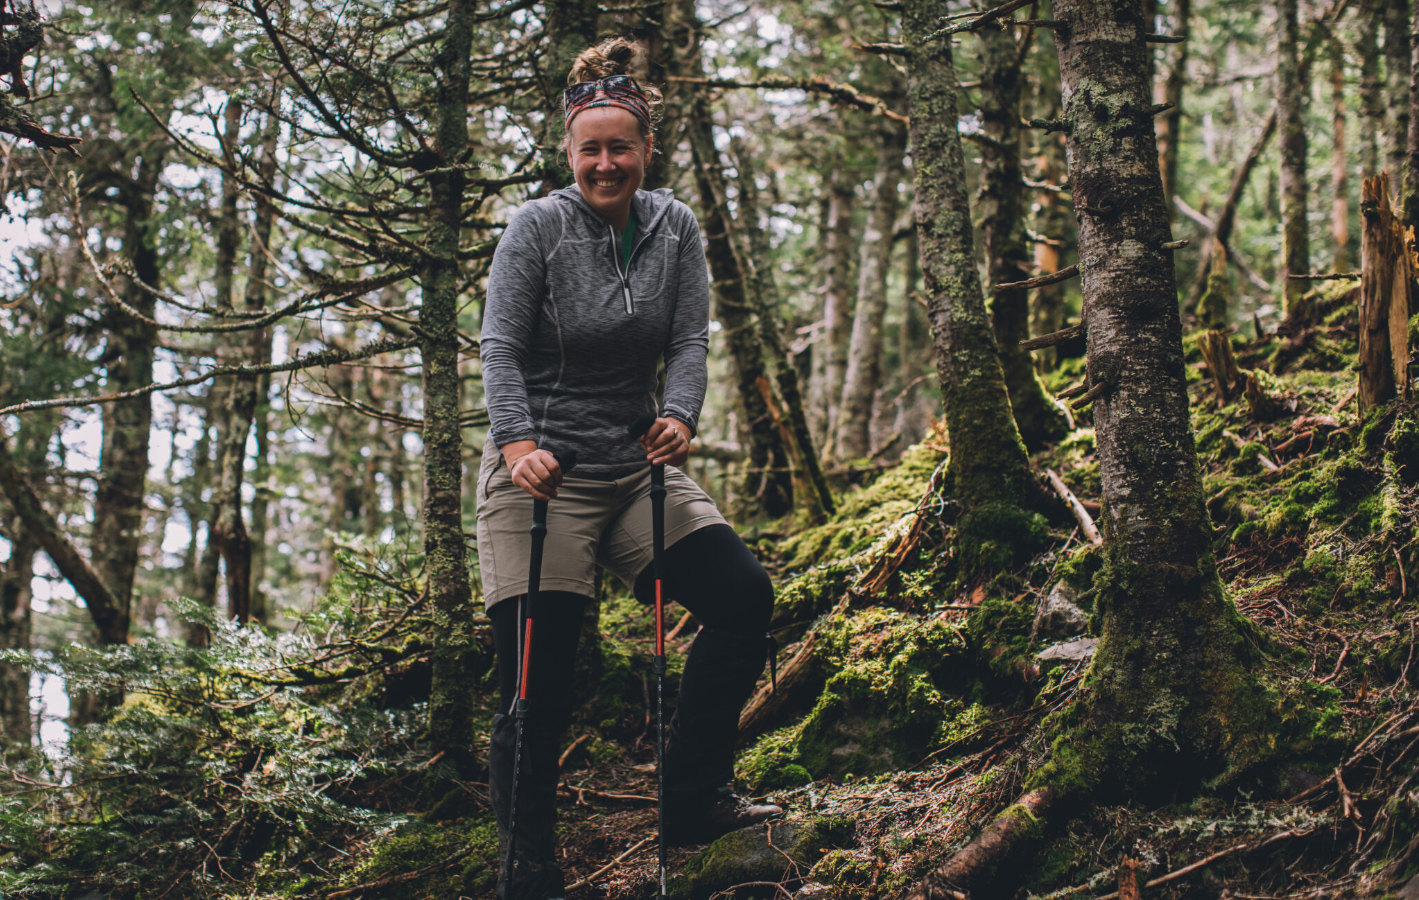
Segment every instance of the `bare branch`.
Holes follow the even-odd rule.
[[[418,345],[418,339],[393,340],[383,339],[353,350],[332,349],[296,357],[284,363],[249,366],[237,365],[215,366],[200,374],[165,383],[147,385],[133,391],[89,397],[74,397],[24,402],[0,409],[0,416],[56,408],[74,408],[119,401],[158,392],[196,385],[216,377],[227,375],[245,376],[292,371],[339,364],[412,348]]]

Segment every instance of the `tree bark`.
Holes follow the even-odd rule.
[[[460,223],[467,177],[463,168],[451,164],[462,159],[469,140],[466,101],[470,79],[470,55],[477,5],[471,0],[451,0],[441,44],[435,55],[435,137],[442,156],[442,167],[428,174],[429,191],[427,251],[421,267],[422,303],[419,317],[424,413],[424,499],[423,514],[425,570],[435,625],[428,735],[435,752],[447,752],[462,771],[467,771],[473,757],[475,673],[470,661],[478,649],[473,630],[474,615],[465,546],[461,496],[462,452],[458,324]]]
[[[1281,152],[1282,236],[1282,275],[1285,311],[1287,319],[1306,324],[1314,316],[1305,299],[1308,286],[1304,281],[1290,279],[1289,275],[1309,273],[1310,269],[1307,211],[1306,159],[1307,145],[1304,117],[1308,89],[1301,74],[1297,0],[1278,0],[1279,44],[1277,75],[1278,105]]]
[[[1356,19],[1356,53],[1360,60],[1360,108],[1358,120],[1358,150],[1362,176],[1371,176],[1379,173],[1379,136],[1384,130],[1385,107],[1377,70],[1377,61],[1379,53],[1378,26],[1381,13],[1376,5],[1386,0],[1361,0]]]
[[[571,68],[577,56],[595,42],[600,8],[599,0],[558,0],[547,5],[544,42],[547,50],[541,59],[542,110],[561,111],[563,92],[567,86]],[[561,163],[561,152],[555,147],[564,130],[561,116],[553,113],[546,116],[541,143],[549,159]],[[545,193],[571,183],[569,169],[563,164],[546,166],[541,191]],[[445,158],[452,158],[445,150]]]
[[[992,286],[1025,281],[1031,277],[1031,255],[1026,242],[1026,207],[1020,149],[1020,129],[1023,74],[1018,64],[1019,49],[1014,38],[1005,30],[987,29],[980,34],[981,126],[986,139],[980,145],[982,168],[977,202],[984,238],[988,281]],[[1028,450],[1034,451],[1064,436],[1069,429],[1063,414],[1047,395],[1035,372],[1031,353],[1019,345],[1030,337],[1028,289],[994,291],[991,309],[993,334],[1000,353],[1001,365],[1016,425]]]
[[[0,650],[27,652],[31,651],[33,558],[39,548],[29,535],[23,520],[16,518],[9,530],[10,555],[0,576]],[[0,739],[7,748],[27,752],[31,744],[32,732],[29,704],[29,671],[23,666],[0,662]]]
[[[1381,0],[1384,4],[1383,12],[1384,36],[1384,53],[1386,65],[1385,92],[1388,99],[1388,108],[1385,147],[1385,170],[1391,174],[1391,184],[1403,184],[1408,154],[1410,107],[1409,85],[1411,80],[1412,54],[1410,31],[1409,0]]]
[[[732,237],[736,226],[725,203],[727,194],[714,138],[710,110],[705,92],[697,92],[686,101],[685,129],[692,151],[707,244],[706,254],[714,285],[715,311],[736,375],[736,386],[749,444],[748,468],[742,489],[746,502],[772,517],[782,516],[793,509],[793,486],[788,453],[782,433],[775,427],[766,398],[758,385],[769,376],[760,340],[755,330],[749,280],[752,275],[738,260]],[[698,25],[692,26],[693,35],[677,45],[671,68],[674,75],[702,76]]]
[[[1414,270],[1404,234],[1404,226],[1391,206],[1388,176],[1382,175],[1364,180],[1362,188],[1362,214],[1361,295],[1358,303],[1359,333],[1358,359],[1359,369],[1357,400],[1362,413],[1395,396],[1408,400],[1410,393],[1408,323],[1413,301]]]
[[[1344,61],[1344,50],[1339,40],[1332,38],[1330,42],[1331,67],[1332,130],[1334,142],[1332,161],[1332,204],[1331,215],[1332,271],[1345,272],[1350,270],[1348,218],[1348,158],[1346,152],[1346,107]]]
[[[94,572],[112,595],[116,608],[99,623],[99,641],[106,645],[127,643],[134,580],[140,552],[145,480],[148,467],[151,418],[151,396],[143,396],[104,405],[101,413],[103,433],[98,484],[94,501],[94,520],[91,555]],[[160,282],[152,206],[166,151],[160,144],[138,161],[134,179],[119,190],[126,209],[123,249],[138,280],[154,286]],[[107,387],[110,392],[130,391],[151,383],[157,329],[114,308],[105,314],[109,327],[105,354]],[[154,315],[154,297],[127,277],[119,277],[124,301],[147,317]],[[88,721],[102,709],[76,710],[80,721]]]
[[[225,441],[218,451],[218,487],[214,493],[213,538],[225,564],[228,611],[230,617],[243,624],[251,619],[251,541],[243,517],[241,488],[245,477],[246,448],[258,401],[258,375],[233,376],[227,385]],[[254,228],[256,243],[252,248],[243,305],[246,312],[260,312],[264,307],[268,245],[275,208],[263,192],[255,192],[256,204]],[[231,348],[245,357],[250,365],[259,365],[269,360],[270,344],[268,329],[255,329],[233,339]],[[277,129],[268,125],[258,176],[263,183],[271,183],[275,177]],[[225,143],[230,165],[234,166],[241,112],[230,119]],[[228,270],[234,273],[237,243],[233,235]],[[230,215],[234,227],[237,221],[234,196]],[[228,283],[226,296],[230,307],[231,287]]]
[[[118,597],[104,583],[96,570],[71,542],[58,522],[44,507],[33,487],[20,474],[8,449],[4,435],[0,432],[0,488],[15,513],[23,522],[29,538],[48,555],[61,575],[68,581],[85,604],[102,641],[107,644],[124,643],[127,638],[128,613],[127,598]]]
[[[1193,286],[1188,303],[1189,308],[1196,309],[1206,289],[1209,277],[1214,266],[1213,253],[1216,247],[1221,246],[1225,254],[1230,248],[1229,242],[1241,196],[1254,169],[1271,137],[1275,132],[1278,120],[1277,112],[1273,110],[1247,156],[1234,172],[1230,188],[1222,210],[1215,223],[1213,234],[1214,240],[1206,244],[1197,279]]]
[[[811,405],[814,412],[814,431],[826,457],[830,455],[836,428],[852,322],[853,300],[851,280],[852,267],[854,190],[841,169],[835,169],[829,180],[828,209],[824,231],[824,271],[823,331],[815,347]]]
[[[1172,106],[1154,121],[1159,149],[1159,161],[1166,206],[1171,216],[1173,209],[1172,199],[1176,191],[1181,125],[1183,114],[1183,95],[1190,42],[1186,41],[1176,45],[1176,53],[1165,82],[1161,101]],[[1168,33],[1186,36],[1190,31],[1189,23],[1191,0],[1174,0],[1173,21]]]
[[[1088,380],[1100,393],[1093,406],[1101,472],[1105,565],[1097,579],[1101,638],[1072,734],[1056,742],[1054,757],[1030,784],[1066,786],[1070,789],[1191,789],[1205,778],[1234,772],[1259,758],[1265,745],[1266,700],[1248,669],[1250,653],[1239,617],[1222,590],[1190,422],[1172,252],[1162,246],[1172,239],[1163,200],[1145,70],[1145,27],[1136,0],[1056,0],[1055,14],[1067,28],[1057,40],[1066,97],[1067,141],[1075,206],[1080,212],[1079,256],[1088,344]]]
[[[1414,2],[1412,12],[1412,24],[1409,34],[1411,41],[1411,54],[1409,74],[1406,166],[1403,181],[1402,211],[1404,225],[1419,230],[1419,41],[1413,38],[1419,28],[1419,2]]]
[[[972,225],[966,191],[964,160],[958,129],[957,84],[950,40],[923,41],[924,36],[936,30],[948,9],[944,0],[908,0],[904,4],[903,31],[906,42],[914,186],[914,210],[945,417],[951,441],[950,469],[956,501],[969,512],[997,504],[1016,506],[1023,500],[1029,475],[1025,449],[1015,425],[974,259]]]
[[[772,273],[768,228],[758,220],[759,202],[752,157],[742,139],[737,137],[730,140],[738,174],[739,236],[747,229],[748,237],[739,241],[738,257],[752,272],[751,291],[760,340],[772,366],[778,397],[782,404],[784,421],[779,425],[792,460],[795,478],[795,496],[801,498],[809,521],[819,521],[834,513],[835,506],[810,430],[798,372],[785,341],[778,311],[779,296]],[[776,404],[770,403],[771,412]]]
[[[871,448],[870,428],[873,418],[875,395],[881,380],[882,329],[887,303],[887,286],[896,220],[901,206],[899,186],[904,176],[905,135],[899,126],[889,120],[883,120],[876,168],[874,199],[862,240],[857,298],[848,350],[833,457],[841,462],[865,457]]]

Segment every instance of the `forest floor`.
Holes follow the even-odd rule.
[[[1188,343],[1190,389],[1221,574],[1238,610],[1254,624],[1287,744],[1245,782],[1093,807],[1063,826],[998,885],[1005,896],[1110,898],[1136,884],[1145,896],[1376,897],[1399,893],[1419,865],[1419,700],[1413,587],[1419,558],[1419,410],[1400,402],[1361,418],[1353,398],[1353,319],[1341,310],[1316,330],[1249,341],[1234,337],[1241,366],[1256,370],[1275,405],[1264,422],[1241,400],[1219,406],[1204,363]],[[791,609],[775,621],[820,614],[814,625],[785,628],[797,640],[782,651],[790,661],[811,640],[819,672],[801,696],[778,705],[740,760],[741,787],[786,806],[788,824],[827,821],[844,825],[751,866],[726,865],[726,853],[694,847],[671,854],[672,895],[707,897],[788,896],[835,898],[897,897],[966,842],[1016,797],[1027,774],[1047,756],[1048,716],[1069,702],[1088,665],[1088,633],[1035,634],[1036,610],[1059,582],[1075,586],[1074,600],[1088,613],[1089,580],[1098,558],[1070,521],[1051,516],[1043,549],[1001,575],[962,582],[944,559],[951,525],[931,466],[945,451],[937,434],[905,459],[906,477],[879,480],[840,520],[875,509],[871,533],[845,537],[840,529],[761,535],[761,548],[777,568]],[[627,899],[653,895],[656,857],[649,750],[644,748],[628,764],[568,760],[564,846],[573,896]],[[919,686],[889,663],[871,672],[852,671],[875,653],[912,644],[900,631],[928,632],[944,625],[959,643],[944,649],[938,634],[913,645],[943,658],[908,662],[927,675],[936,694],[924,701],[946,725],[923,733],[901,700]],[[1099,489],[1091,430],[1084,426],[1034,460],[1042,472],[1053,468],[1087,506]],[[919,735],[863,754],[874,727]],[[871,652],[847,649],[871,632],[880,642]],[[843,559],[851,559],[852,578],[834,578]],[[876,617],[855,631],[847,621]]]
[[[1313,898],[1419,896],[1419,754],[1419,611],[1419,404],[1400,400],[1361,415],[1353,399],[1354,307],[1340,286],[1324,294],[1322,325],[1304,332],[1232,339],[1240,366],[1253,371],[1271,401],[1258,415],[1243,398],[1220,404],[1193,335],[1185,340],[1194,428],[1222,580],[1250,630],[1262,681],[1275,711],[1275,747],[1252,770],[1146,797],[1109,797],[1054,822],[1045,839],[978,894],[1059,899],[1157,897]],[[940,430],[841,494],[838,512],[826,523],[770,522],[743,531],[776,576],[777,687],[764,682],[745,710],[736,774],[742,792],[784,804],[785,820],[669,854],[670,895],[687,900],[759,897],[841,900],[901,897],[1007,807],[1048,755],[1052,720],[1083,683],[1093,643],[1092,579],[1103,556],[1043,477],[1052,470],[1096,516],[1101,476],[1086,411],[1066,439],[1034,456],[1042,487],[1040,510],[961,533],[943,472],[949,448]],[[475,778],[430,792],[442,759],[424,746],[430,629],[416,579],[397,553],[352,546],[330,596],[296,635],[267,635],[213,621],[213,647],[203,652],[147,641],[104,654],[75,651],[53,662],[73,683],[128,690],[122,713],[81,736],[63,771],[45,759],[0,762],[0,885],[8,896],[42,898],[490,898],[498,854],[485,785]],[[560,850],[572,900],[635,900],[655,896],[656,848],[649,653],[654,617],[622,592],[608,588],[600,599],[598,638],[579,651],[576,713],[562,767]],[[686,619],[672,632],[669,697],[696,625]],[[1056,392],[1081,377],[1077,358],[1049,375]],[[479,661],[491,697],[492,660],[485,622]]]

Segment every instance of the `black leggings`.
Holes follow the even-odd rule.
[[[728,525],[716,524],[696,530],[665,550],[663,562],[665,596],[691,612],[702,626],[761,640],[767,631],[773,607],[773,587],[768,575],[741,538]],[[532,665],[529,670],[529,698],[536,698],[541,706],[551,700],[550,720],[563,723],[571,710],[566,707],[572,693],[568,688],[588,598],[571,592],[541,591],[534,626]],[[492,619],[501,697],[500,710],[509,711],[517,695],[518,629],[518,597],[496,603],[488,612]],[[654,602],[654,575],[650,565],[636,578],[635,595],[644,603]]]

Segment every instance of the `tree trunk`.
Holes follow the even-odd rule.
[[[834,458],[843,462],[867,456],[871,448],[870,426],[873,419],[874,398],[881,381],[882,330],[887,302],[888,277],[897,216],[901,206],[899,186],[904,176],[904,159],[906,136],[897,124],[883,119],[876,169],[874,199],[862,240],[857,297],[849,344],[835,440]]]
[[[1362,413],[1387,400],[1397,396],[1407,400],[1410,396],[1408,323],[1413,301],[1414,269],[1404,233],[1405,227],[1391,205],[1388,176],[1382,175],[1364,180],[1362,187],[1362,268],[1361,295],[1358,304],[1359,329],[1358,364],[1359,371],[1357,399]]]
[[[1171,239],[1159,175],[1145,71],[1144,23],[1135,0],[1056,0],[1055,16],[1066,23],[1068,38],[1058,37],[1060,68],[1068,99],[1065,114],[1075,207],[1080,211],[1079,256],[1089,348],[1087,373],[1091,386],[1100,392],[1093,406],[1101,472],[1106,565],[1097,579],[1101,637],[1073,736],[1056,741],[1054,757],[1031,784],[1118,789],[1191,789],[1208,777],[1235,771],[1260,757],[1265,740],[1266,698],[1248,671],[1249,652],[1240,621],[1218,577],[1188,408],[1172,252],[1161,246]]]
[[[836,430],[838,405],[840,401],[851,329],[853,301],[851,279],[852,266],[854,193],[852,184],[840,169],[835,169],[829,180],[826,223],[824,229],[824,270],[823,331],[818,339],[813,356],[814,371],[810,403],[813,412],[814,432],[825,455],[829,457]]]
[[[969,514],[990,505],[1016,506],[1023,500],[1029,475],[1025,449],[1015,425],[974,258],[972,226],[966,191],[964,160],[958,129],[957,84],[950,39],[924,42],[923,36],[937,29],[948,8],[945,0],[906,0],[902,29],[909,48],[907,60],[914,184],[914,208],[937,367],[951,447],[950,467],[955,499]]]
[[[1411,43],[1411,56],[1409,73],[1407,139],[1407,157],[1403,185],[1403,200],[1402,205],[1404,225],[1419,230],[1419,41],[1413,38],[1419,27],[1419,2],[1414,2],[1412,11],[1413,19],[1410,33]],[[1399,178],[1397,171],[1394,177]]]
[[[233,376],[228,383],[225,440],[218,452],[218,486],[214,493],[213,537],[225,564],[228,610],[230,617],[243,624],[251,619],[251,542],[243,517],[241,488],[245,477],[246,448],[259,398],[257,375]],[[257,191],[254,233],[257,245],[253,246],[243,305],[246,312],[255,313],[264,309],[267,253],[275,207],[263,193]],[[245,356],[248,365],[262,365],[270,356],[269,332],[263,328],[241,333],[232,341],[232,349]],[[275,177],[277,130],[272,123],[264,140],[259,177],[263,183],[271,183]],[[239,114],[229,122],[225,144],[234,164]],[[230,272],[234,272],[236,244],[234,237],[230,250]],[[237,223],[234,197],[231,212],[232,225]],[[230,306],[230,283],[226,295]],[[225,257],[219,252],[219,263]]]
[[[1042,273],[1058,271],[1064,267],[1066,245],[1072,240],[1075,227],[1072,212],[1054,191],[1040,190],[1036,196],[1035,230],[1048,241],[1035,242],[1033,255],[1035,270]],[[1031,309],[1032,336],[1037,337],[1056,332],[1064,328],[1066,284],[1059,282],[1036,289]],[[1042,135],[1037,162],[1038,177],[1047,184],[1059,185],[1066,179],[1062,134]],[[1058,352],[1057,347],[1050,347],[1033,353],[1037,370],[1048,371],[1054,367]],[[1055,118],[1058,114],[1057,102],[1044,117]]]
[[[96,494],[91,557],[95,573],[119,605],[112,616],[99,623],[99,642],[108,645],[127,643],[134,581],[140,552],[145,479],[148,468],[152,397],[145,395],[102,406],[103,437]],[[121,191],[127,205],[123,248],[137,278],[148,285],[158,285],[159,275],[152,204],[164,162],[164,147],[158,147],[138,161],[136,178]],[[107,315],[109,326],[106,353],[107,391],[117,393],[134,390],[152,382],[154,346],[157,340],[157,329],[114,308]],[[130,279],[120,277],[124,301],[147,317],[154,314],[155,298]],[[77,721],[92,721],[101,708],[76,709]],[[101,703],[122,699],[108,696]]]
[[[543,98],[542,109],[561,112],[563,92],[567,86],[571,68],[578,55],[596,40],[600,3],[596,0],[557,0],[547,4],[544,44],[548,51],[540,58],[541,82]],[[563,119],[556,112],[545,116],[541,144],[554,159],[560,152],[555,148],[563,133]],[[570,173],[564,165],[545,166],[541,194],[570,184]],[[446,159],[454,158],[445,149],[443,154]]]
[[[0,576],[0,649],[27,653],[31,650],[33,558],[39,548],[29,535],[23,520],[16,517],[8,531],[10,539],[10,555]],[[0,663],[0,740],[7,749],[27,752],[31,744],[32,732],[29,704],[29,673],[26,667],[9,663]]]
[[[1344,51],[1340,41],[1333,38],[1330,42],[1331,63],[1332,125],[1334,148],[1332,159],[1332,212],[1331,216],[1332,272],[1346,272],[1350,267],[1348,248],[1349,237],[1348,226],[1348,158],[1346,152],[1346,107],[1344,61]]]
[[[1170,215],[1174,209],[1172,199],[1176,190],[1183,102],[1183,94],[1190,43],[1186,41],[1175,45],[1176,54],[1164,85],[1161,101],[1172,106],[1155,120],[1155,125],[1159,151],[1159,161],[1166,207]],[[1174,0],[1173,21],[1167,33],[1186,36],[1190,30],[1189,24],[1191,0]]]
[[[1309,273],[1310,269],[1307,214],[1306,158],[1307,144],[1304,117],[1308,88],[1302,81],[1299,51],[1300,47],[1297,0],[1278,0],[1278,15],[1280,27],[1277,75],[1278,107],[1281,150],[1282,240],[1282,261],[1281,272],[1285,310],[1287,319],[1306,324],[1314,316],[1305,299],[1308,285],[1305,281],[1291,279],[1289,275]]]
[[[1026,206],[1020,154],[1020,124],[1023,74],[1018,65],[1019,49],[1014,38],[1006,30],[986,29],[980,34],[981,96],[981,126],[986,139],[980,145],[982,171],[977,203],[984,236],[988,281],[992,286],[1023,281],[1031,277],[1031,255],[1026,242]],[[1019,345],[1030,337],[1028,289],[993,291],[992,325],[1015,422],[1027,449],[1034,451],[1064,436],[1069,429],[1063,414],[1047,395],[1036,374],[1031,353]]]
[[[752,157],[741,138],[731,140],[738,176],[739,236],[747,229],[749,237],[739,239],[738,256],[752,273],[751,290],[759,336],[774,371],[774,381],[783,409],[783,421],[778,423],[785,447],[791,455],[795,478],[795,495],[802,499],[809,521],[820,521],[834,512],[834,503],[810,432],[798,371],[786,345],[778,311],[779,297],[770,266],[771,253],[767,226],[759,221],[759,204]],[[770,403],[770,413],[778,403]]]
[[[1381,14],[1376,5],[1386,0],[1362,0],[1356,18],[1356,53],[1360,60],[1360,108],[1358,120],[1359,156],[1362,176],[1376,175],[1380,171],[1379,154],[1379,136],[1384,130],[1385,107],[1377,70],[1378,46],[1378,24]]]
[[[1211,272],[1215,265],[1223,265],[1225,261],[1214,263],[1213,253],[1219,245],[1226,254],[1231,255],[1229,242],[1241,196],[1254,169],[1271,137],[1275,132],[1278,120],[1277,112],[1273,110],[1247,156],[1234,172],[1230,188],[1221,213],[1216,219],[1213,234],[1214,240],[1207,243],[1196,281],[1189,296],[1188,307],[1195,310],[1205,292]]]
[[[772,517],[784,515],[793,508],[793,486],[787,449],[780,431],[775,427],[766,398],[758,385],[769,380],[762,347],[755,330],[748,280],[753,275],[740,266],[731,237],[736,226],[725,204],[727,195],[715,143],[707,96],[701,90],[688,99],[685,111],[685,130],[691,146],[703,215],[701,226],[707,238],[706,253],[714,287],[716,316],[736,373],[736,388],[748,433],[749,455],[747,477],[742,488],[746,502]],[[702,77],[697,24],[690,38],[678,43],[671,67],[675,75]]]
[[[420,346],[424,411],[424,550],[428,593],[435,620],[428,736],[434,752],[447,752],[464,774],[471,774],[476,674],[470,664],[477,647],[473,631],[473,608],[465,546],[461,493],[462,457],[458,324],[460,223],[466,187],[466,172],[452,163],[461,161],[469,140],[466,101],[469,87],[472,32],[478,9],[472,0],[451,0],[441,44],[435,56],[435,137],[444,165],[429,175],[429,218],[421,276]]]
[[[1409,86],[1411,79],[1412,56],[1408,0],[1380,0],[1384,3],[1383,22],[1385,31],[1384,50],[1386,65],[1385,92],[1388,99],[1388,109],[1385,148],[1385,170],[1391,174],[1391,184],[1403,184],[1408,153],[1410,106]]]
[[[270,624],[272,612],[267,594],[262,586],[265,570],[268,518],[268,491],[267,482],[270,476],[270,374],[264,374],[258,379],[257,394],[258,399],[254,420],[256,440],[256,454],[252,480],[255,489],[251,507],[251,523],[250,527],[251,549],[250,583],[251,587],[251,618],[265,627]],[[268,339],[265,360],[270,360],[270,344]]]

